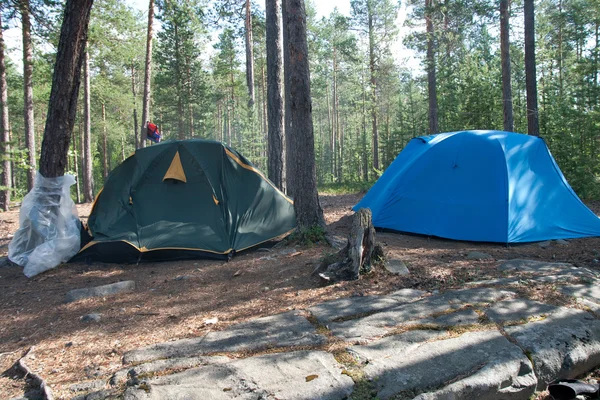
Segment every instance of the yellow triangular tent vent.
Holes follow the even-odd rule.
[[[163,182],[167,179],[174,179],[183,182],[187,182],[186,176],[183,169],[178,150],[174,157],[168,170],[163,178]]]

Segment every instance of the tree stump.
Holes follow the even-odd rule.
[[[358,279],[361,273],[366,273],[370,271],[373,253],[375,246],[375,232],[372,222],[372,214],[370,209],[361,208],[353,217],[352,227],[345,247],[337,253],[326,257],[312,274],[317,275],[321,278],[323,283],[329,284],[341,281]]]

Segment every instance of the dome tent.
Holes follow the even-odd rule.
[[[499,131],[460,131],[417,138],[413,138],[354,209],[371,208],[373,215],[373,224],[377,227],[460,240],[509,243],[519,243],[596,236],[600,236],[600,218],[584,205],[569,185],[542,139],[538,137]]]
[[[161,260],[197,257],[226,258],[237,252],[290,232],[295,228],[295,214],[292,200],[279,191],[268,179],[240,154],[219,142],[195,139],[180,141],[169,141],[139,150],[111,172],[93,206],[88,221],[88,232],[92,238],[73,259],[92,259],[111,262],[133,262],[141,260]]]

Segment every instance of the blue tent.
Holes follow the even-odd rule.
[[[375,227],[461,240],[489,242],[518,243],[560,239],[600,236],[600,218],[584,205],[567,182],[543,140],[537,137],[500,131],[461,131],[416,138],[412,139],[366,195],[353,209],[370,208],[373,214],[373,223]]]

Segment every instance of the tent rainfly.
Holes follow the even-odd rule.
[[[497,131],[461,131],[416,138],[412,139],[380,178],[353,210],[369,207],[373,215],[373,223],[376,227],[459,240],[487,242],[520,243],[550,240],[600,236],[600,219],[581,201],[567,182],[542,138],[522,134]]]
[[[134,262],[142,260],[167,260],[198,257],[227,258],[233,254],[295,230],[295,214],[292,200],[279,191],[267,178],[239,153],[219,142],[194,139],[182,141],[170,141],[138,150],[110,173],[102,191],[98,194],[88,220],[88,232],[92,237],[73,259],[113,262]]]

